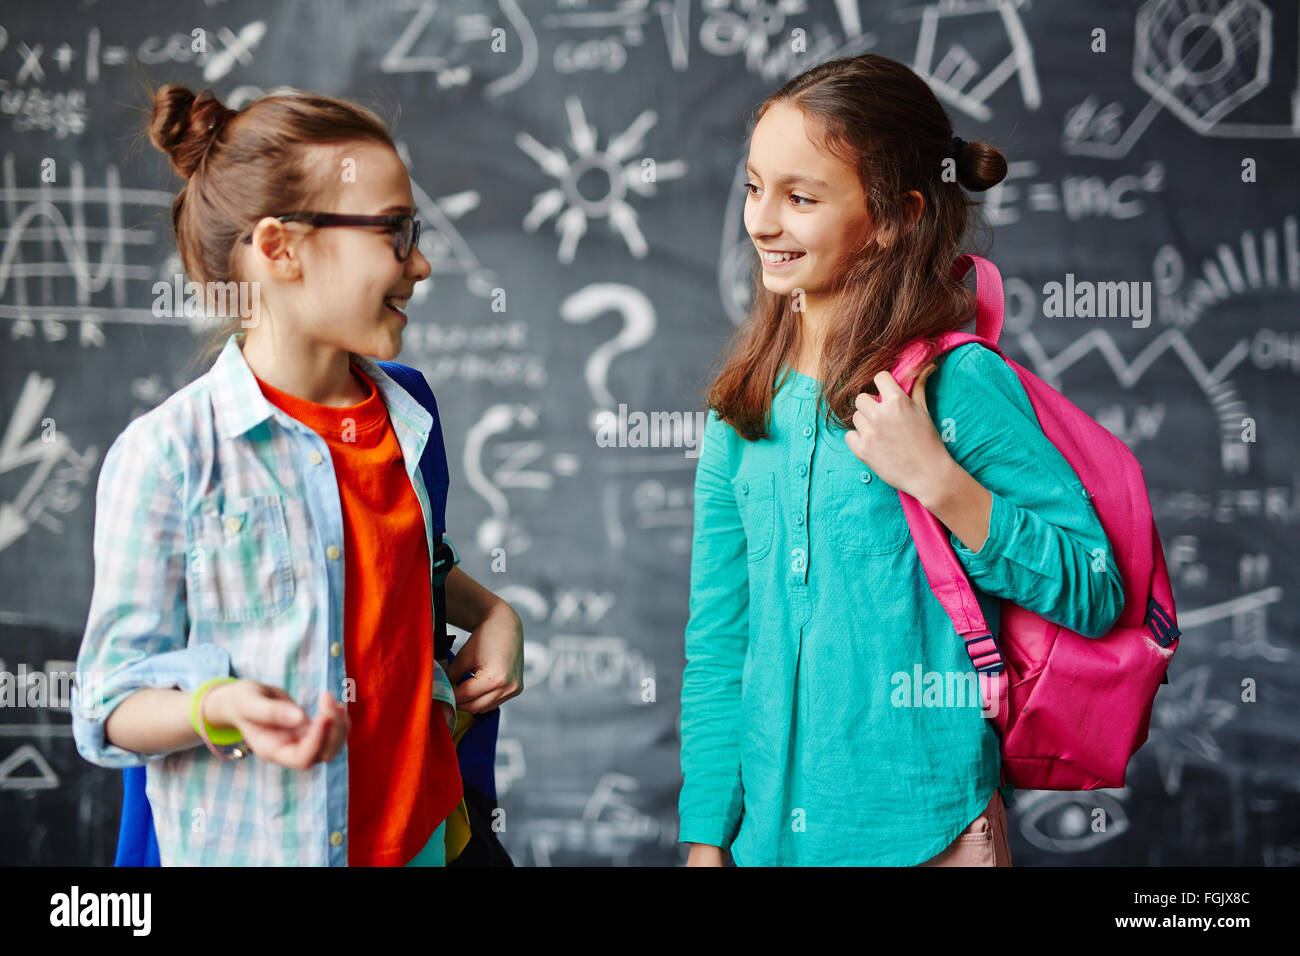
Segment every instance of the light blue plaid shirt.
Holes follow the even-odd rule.
[[[231,336],[212,369],[127,426],[106,453],[96,497],[93,594],[71,697],[76,748],[90,763],[112,768],[144,765],[162,865],[348,865],[348,747],[334,760],[298,772],[252,756],[236,761],[218,760],[202,744],[167,754],[140,754],[105,741],[105,719],[131,692],[151,687],[191,690],[212,677],[233,676],[278,686],[313,715],[322,689],[342,700],[345,686],[343,520],[331,455],[324,438],[265,399],[240,349],[241,332]],[[371,360],[354,354],[353,361],[381,391],[424,517],[430,555],[433,550],[433,519],[418,463],[433,424],[432,415]],[[435,666],[432,698],[455,706],[454,690],[442,666]]]

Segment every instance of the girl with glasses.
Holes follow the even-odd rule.
[[[170,84],[155,92],[149,136],[186,181],[173,203],[173,223],[185,271],[200,284],[255,283],[252,314],[226,316],[205,355],[221,350],[209,371],[124,429],[106,455],[96,499],[94,590],[74,688],[74,737],[84,758],[105,767],[147,767],[147,787],[162,865],[443,865],[445,824],[464,796],[453,738],[457,711],[484,714],[522,690],[522,626],[514,609],[456,567],[445,575],[446,621],[472,634],[451,665],[435,660],[432,557],[437,550],[430,503],[441,489],[426,487],[417,463],[439,422],[371,359],[392,360],[400,353],[411,291],[428,276],[408,174],[381,119],[353,103],[311,94],[275,94],[233,112],[208,95]]]

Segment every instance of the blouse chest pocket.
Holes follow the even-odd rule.
[[[773,543],[775,519],[775,490],[774,473],[767,472],[735,478],[733,485],[746,538],[749,562],[760,560],[770,552]]]
[[[222,506],[190,516],[188,526],[187,581],[196,598],[196,610],[206,619],[224,622],[248,621],[268,618],[285,610],[293,600],[295,583],[283,503],[279,495],[228,497]]]
[[[864,467],[833,470],[825,474],[824,510],[820,517],[833,547],[843,554],[859,556],[876,556],[900,551],[910,538],[910,532],[897,491]]]

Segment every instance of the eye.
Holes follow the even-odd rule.
[[[800,206],[817,203],[816,201],[796,194],[790,194],[791,200],[798,200],[795,205]],[[750,196],[757,196],[757,191],[762,188],[751,182],[747,182],[742,185]]]

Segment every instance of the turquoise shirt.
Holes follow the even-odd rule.
[[[817,381],[789,369],[774,396],[769,439],[749,443],[710,409],[696,470],[690,602],[681,706],[680,840],[729,848],[737,865],[916,865],[941,852],[983,811],[999,784],[999,738],[991,720],[982,717],[977,694],[961,695],[974,670],[961,640],[927,583],[896,491],[852,454],[838,425],[827,427]],[[944,356],[927,382],[927,408],[952,457],[992,494],[988,539],[976,553],[949,535],[991,629],[998,634],[999,598],[1008,598],[1089,638],[1107,633],[1123,608],[1123,588],[1109,543],[1078,475],[1045,436],[1016,373],[992,350],[970,342]],[[949,693],[934,693],[936,672]]]

